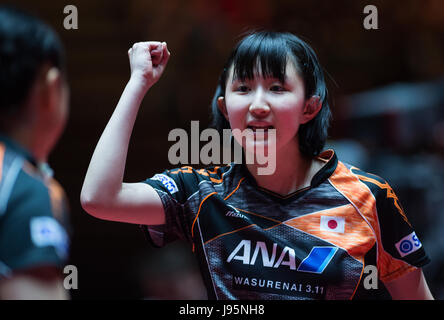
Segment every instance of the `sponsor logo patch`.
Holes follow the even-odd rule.
[[[162,174],[156,174],[150,179],[152,180],[156,180],[161,182],[168,190],[171,194],[173,194],[179,191],[177,186],[174,180],[166,175]]]
[[[50,246],[54,246],[58,254],[63,258],[67,256],[68,252],[68,237],[64,229],[54,218],[47,216],[33,217],[30,222],[30,227],[31,239],[35,246],[40,247]]]
[[[323,273],[323,272],[330,262],[337,251],[339,249],[335,247],[313,247],[310,253],[301,263],[297,270],[300,271],[314,273]]]
[[[398,242],[395,245],[401,257],[403,257],[412,253],[416,251],[422,247],[422,245],[417,236],[415,232],[412,232],[412,233],[408,235],[403,238]]]
[[[245,265],[255,265],[257,260],[259,265],[270,268],[278,268],[281,266],[285,266],[292,270],[296,270],[302,272],[315,273],[322,274],[331,261],[338,249],[335,247],[321,247],[317,246],[313,247],[309,254],[303,260],[297,268],[297,266],[295,249],[287,246],[286,245],[283,249],[279,248],[277,243],[273,243],[272,247],[261,241],[256,242],[249,240],[241,240],[235,249],[232,251],[227,260],[228,263],[234,262],[234,260],[240,261]]]

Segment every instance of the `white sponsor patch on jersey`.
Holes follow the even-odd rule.
[[[415,232],[412,232],[412,233],[408,235],[403,238],[398,242],[395,245],[401,257],[403,257],[412,253],[416,251],[422,247],[422,245],[417,236]]]
[[[58,254],[63,258],[67,257],[68,251],[68,237],[63,227],[53,218],[48,216],[32,217],[30,223],[30,229],[31,239],[35,246],[40,247],[50,246],[54,246]]]
[[[345,229],[345,219],[342,217],[320,216],[320,230],[322,231],[326,231],[340,233],[344,233]]]
[[[150,179],[153,180],[157,180],[161,182],[168,190],[171,194],[178,192],[179,190],[174,180],[166,175],[162,174],[156,174]]]

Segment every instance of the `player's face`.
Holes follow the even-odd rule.
[[[298,148],[299,143],[297,137],[298,130],[301,123],[304,123],[303,112],[305,101],[305,89],[303,80],[299,75],[293,63],[289,61],[286,67],[286,76],[283,84],[279,79],[262,77],[259,72],[257,76],[253,79],[243,81],[239,79],[233,79],[233,68],[231,68],[226,88],[225,97],[225,101],[226,115],[233,131],[238,128],[240,131],[247,130],[252,130],[255,139],[248,139],[243,143],[234,135],[236,139],[244,148],[250,144],[258,145],[259,144],[268,145],[273,142],[269,138],[269,129],[275,129],[275,135],[276,151],[286,147]],[[263,130],[264,134],[256,134]]]

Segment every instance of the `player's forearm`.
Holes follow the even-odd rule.
[[[57,279],[49,281],[43,281],[36,278],[25,275],[20,275],[0,282],[0,300],[69,300],[70,296],[67,290],[63,286],[63,280]]]
[[[140,105],[147,90],[141,81],[137,77],[132,77],[126,86],[118,103],[104,131],[101,136],[91,159],[83,185],[81,193],[81,201],[83,206],[89,213],[93,214],[94,207],[104,204],[109,205],[112,199],[116,197],[122,186],[129,142]]]
[[[428,286],[422,270],[419,268],[407,274],[402,277],[391,282],[385,284],[389,292],[394,300],[434,300],[432,295]]]

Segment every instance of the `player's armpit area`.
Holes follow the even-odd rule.
[[[70,298],[67,290],[63,286],[63,282],[62,271],[58,268],[49,266],[26,269],[15,273],[10,278],[4,278],[0,280],[0,300],[66,300]]]
[[[385,285],[394,300],[434,300],[434,299],[429,289],[423,273],[421,268],[418,268],[413,271],[408,273],[401,277],[389,282],[386,282]]]

